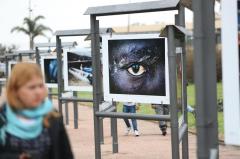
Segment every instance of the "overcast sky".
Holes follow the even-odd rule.
[[[52,30],[79,29],[89,28],[90,24],[89,20],[89,16],[83,15],[87,8],[91,6],[95,6],[117,4],[128,3],[131,1],[129,0],[31,0],[32,7],[33,11],[33,16],[42,15],[47,18],[40,22],[53,29]],[[11,28],[18,25],[22,25],[23,18],[29,16],[28,7],[29,9],[29,0],[0,0],[0,17],[1,21],[0,38],[0,43],[8,45],[15,44],[21,49],[28,49],[29,45],[29,41],[27,36],[22,33],[10,33]],[[168,24],[174,23],[174,15],[176,11],[166,12],[159,13],[159,12],[143,14],[135,14],[130,16],[130,24],[135,23],[154,24],[157,22],[164,22]],[[126,26],[128,22],[128,15],[123,15],[119,16],[114,16],[102,17],[100,20],[100,27]],[[48,42],[47,38],[43,37],[39,37],[35,39],[35,42]],[[187,21],[192,21],[192,13],[189,11],[187,11],[186,18]],[[148,0],[131,0],[133,2],[142,2]],[[56,39],[49,34],[53,41]],[[68,41],[73,39],[67,39],[64,41]]]

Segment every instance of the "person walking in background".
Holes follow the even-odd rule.
[[[152,104],[152,108],[155,110],[156,114],[162,115],[166,115],[169,114],[169,110],[167,105],[159,104]],[[167,125],[166,121],[161,121],[160,119],[159,123],[159,127],[162,132],[162,134],[164,137],[167,133]]]
[[[123,103],[123,112],[126,113],[136,113],[137,106],[136,103],[130,102],[127,102]],[[139,132],[137,127],[137,123],[136,119],[131,119],[132,123],[132,126],[135,136],[139,136]],[[129,120],[125,118],[124,117],[124,121],[127,127],[126,132],[125,134],[128,135],[131,130],[131,126]]]
[[[7,83],[6,94],[6,101],[0,108],[0,158],[3,159],[72,159],[74,158],[72,153],[68,137],[63,124],[61,116],[55,111],[51,102],[47,98],[47,89],[45,86],[41,70],[37,64],[29,63],[17,63],[13,69]]]

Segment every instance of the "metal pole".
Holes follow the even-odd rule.
[[[62,95],[62,51],[61,40],[59,36],[56,36],[56,45],[57,57],[58,69],[58,73],[57,71],[58,75],[58,103],[59,111],[61,114],[62,116],[62,101],[60,99]]]
[[[5,60],[6,70],[6,80],[9,76],[9,71],[8,66],[9,68],[8,60],[7,56],[5,56]]]
[[[36,63],[40,65],[40,55],[38,47],[37,46],[35,51],[36,57]]]
[[[98,118],[95,114],[95,112],[99,111],[99,105],[101,100],[100,96],[101,94],[101,90],[99,89],[98,80],[101,79],[100,68],[101,68],[100,59],[100,51],[99,32],[99,23],[96,19],[96,16],[92,15],[90,16],[91,28],[91,48],[92,58],[93,76],[93,106],[94,124],[94,128],[95,146],[95,159],[101,159],[101,152],[100,133],[100,125],[99,116]]]
[[[19,56],[19,61],[22,62],[22,54],[20,52],[18,56]]]
[[[72,101],[83,102],[87,102],[91,103],[94,101],[92,99],[88,99],[78,98],[71,98],[67,97],[64,97],[60,98],[60,100],[65,101],[69,101],[74,102]],[[55,95],[58,95],[56,94],[52,93]]]
[[[118,138],[117,123],[117,118],[111,118],[111,122],[112,136],[112,152],[114,153],[118,153]],[[114,112],[118,111],[117,110],[116,106],[116,102],[113,102],[114,108],[115,106],[115,110]]]
[[[102,70],[103,69],[99,69],[99,74],[100,72],[99,76],[98,81],[99,95],[100,101],[103,101],[103,85],[102,74]],[[100,118],[100,130],[101,144],[104,144],[104,126],[103,119],[105,118]],[[101,60],[99,62],[99,67],[101,68]],[[100,51],[100,42],[99,42],[99,45],[98,46]],[[97,23],[98,26],[97,27],[99,28],[99,23]],[[97,40],[100,41],[100,36],[99,38],[98,36],[99,40]],[[99,55],[99,59],[101,59],[101,58]]]
[[[217,108],[216,77],[216,66],[215,33],[215,24],[214,1],[204,0],[193,0],[194,22],[194,79],[196,87],[196,105],[197,121],[196,119],[197,127],[197,153],[198,159],[207,159],[211,156],[211,152],[218,152],[218,136],[217,113]]]
[[[0,81],[0,95],[2,95],[2,93],[3,81]]]
[[[17,56],[16,55],[12,55],[12,58],[15,62],[17,60]]]
[[[48,97],[52,102],[52,88],[48,88],[49,92]]]
[[[68,105],[68,101],[65,101],[65,115],[66,125],[69,125],[69,116]]]
[[[103,122],[103,119],[105,118],[100,118],[100,134],[101,144],[104,144],[104,131],[103,124],[104,126]]]
[[[188,120],[187,103],[187,77],[186,54],[185,38],[184,36],[182,40],[181,38],[182,56],[182,97],[183,103],[182,101],[183,107],[183,120],[187,127],[186,126],[186,131],[183,136],[182,143],[182,157],[183,159],[187,159],[189,158],[188,145]],[[179,5],[179,25],[183,27],[185,27],[185,8],[181,5]]]
[[[75,101],[73,102],[74,110],[74,128],[77,129],[78,127],[78,105],[77,101]],[[73,93],[74,97],[77,97],[77,93],[75,90]]]
[[[171,123],[171,135],[172,155],[172,159],[179,159],[179,143],[178,124],[178,119],[177,100],[177,91],[176,86],[177,88],[176,81],[176,62],[175,41],[174,30],[173,26],[169,26],[168,29],[168,49],[169,71],[169,75],[170,93],[170,105]]]
[[[99,117],[116,118],[126,118],[130,119],[147,120],[155,120],[170,121],[171,119],[170,115],[150,115],[134,113],[130,113],[116,112],[111,112],[113,111],[112,108],[108,109],[107,111],[103,112],[96,112],[95,115]]]
[[[110,127],[111,125],[110,129],[111,135],[113,138],[113,120],[112,119],[114,118],[110,118]]]

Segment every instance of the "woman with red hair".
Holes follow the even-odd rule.
[[[54,109],[52,103],[47,98],[47,89],[45,86],[42,73],[38,65],[31,63],[17,63],[14,67],[7,83],[6,94],[6,102],[0,109],[0,158],[3,159],[73,159],[73,156],[69,142],[61,117]]]

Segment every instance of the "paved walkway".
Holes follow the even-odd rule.
[[[123,120],[119,119],[118,124],[119,154],[112,154],[112,139],[110,136],[110,119],[104,119],[104,145],[101,146],[103,159],[171,159],[171,144],[169,128],[167,136],[160,135],[160,132],[157,124],[152,122],[146,121],[138,121],[138,126],[141,134],[138,138],[131,134],[127,136],[124,135],[125,127]],[[82,106],[78,106],[79,112],[79,128],[74,130],[73,125],[73,113],[72,106],[73,105],[69,104],[69,108],[70,124],[66,126],[71,142],[73,151],[76,159],[94,159],[94,137],[93,116],[92,118],[93,112],[90,107]],[[220,146],[220,159],[240,159],[240,147],[224,146]],[[189,151],[190,159],[196,159],[196,136],[189,133]]]

